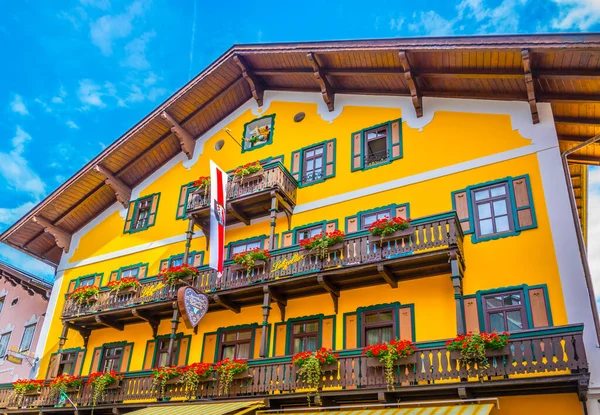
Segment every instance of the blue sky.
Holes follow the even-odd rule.
[[[55,2],[23,0],[4,4],[0,28],[0,38],[5,59],[0,70],[0,230],[5,229],[104,148],[235,43],[445,35],[456,35],[600,30],[600,0],[480,0],[413,2],[385,1],[367,3],[355,1],[333,1],[308,4],[285,2],[250,2],[232,1],[225,3],[188,0],[75,0]],[[39,275],[50,277],[53,271],[45,265],[1,244],[0,258]],[[589,234],[600,240],[600,218],[591,218],[596,230]],[[595,174],[595,201],[600,203],[600,175]]]

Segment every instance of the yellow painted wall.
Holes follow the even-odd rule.
[[[438,112],[432,122],[419,131],[402,124],[404,158],[366,171],[350,172],[350,133],[367,127],[401,117],[399,109],[347,107],[331,124],[322,120],[313,104],[274,102],[265,114],[276,114],[273,144],[243,154],[223,132],[208,139],[198,162],[188,171],[179,163],[141,191],[141,196],[161,192],[156,225],[143,232],[123,234],[124,219],[116,212],[82,237],[69,263],[184,234],[187,222],[175,219],[180,186],[208,173],[208,160],[212,159],[226,170],[254,160],[284,154],[286,168],[290,168],[291,152],[313,143],[333,138],[337,140],[336,177],[298,190],[298,205],[361,188],[529,145],[530,141],[513,131],[510,116]],[[415,218],[452,210],[451,192],[473,184],[529,173],[538,225],[536,229],[524,231],[518,236],[471,244],[471,236],[465,236],[465,262],[464,295],[481,290],[525,284],[547,284],[554,325],[568,324],[536,155],[522,157],[417,183],[292,215],[292,227],[323,220],[338,220],[343,230],[345,217],[362,210],[394,203],[410,203],[411,216]],[[342,346],[343,314],[358,307],[397,301],[415,306],[416,341],[437,340],[453,336],[456,331],[454,292],[448,275],[402,282],[396,291],[384,285],[343,292],[339,304],[336,338],[338,347]],[[82,275],[103,272],[106,282],[111,271],[130,264],[149,263],[148,275],[157,275],[160,260],[184,251],[184,243],[180,242],[66,270],[60,290],[66,292],[69,281]],[[261,309],[257,306],[244,309],[237,315],[229,311],[209,313],[201,323],[199,334],[192,338],[191,360],[200,357],[203,333],[223,327],[262,321]],[[105,342],[125,340],[135,342],[131,370],[140,370],[146,341],[152,336],[147,324],[129,325],[123,333],[112,329],[96,330],[90,338],[89,351]],[[288,301],[287,318],[323,313],[327,315],[334,312],[328,295]],[[65,300],[60,295],[41,367],[47,368],[49,354],[56,351],[61,330],[60,314]],[[226,242],[269,233],[269,224],[267,220],[248,227],[242,226],[227,230]],[[247,111],[228,125],[235,135],[241,137],[243,124],[257,117]],[[81,346],[81,337],[72,331],[65,347]],[[192,241],[192,250],[205,250],[204,237]],[[292,122],[293,115],[301,111],[306,112],[306,119],[300,123]],[[219,138],[226,141],[225,149],[216,153],[214,145]],[[278,218],[276,232],[286,231],[286,219]],[[170,322],[163,321],[158,334],[169,334]],[[92,352],[86,355],[84,374],[89,369]],[[275,306],[269,322],[278,322],[278,311]]]

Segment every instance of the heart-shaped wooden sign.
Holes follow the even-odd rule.
[[[191,329],[195,328],[208,311],[209,301],[207,296],[190,286],[180,287],[177,294],[179,310],[187,327]]]

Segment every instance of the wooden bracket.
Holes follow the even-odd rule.
[[[238,314],[242,311],[240,306],[217,294],[216,294],[212,296],[213,301],[218,304],[229,310],[234,312],[234,313]]]
[[[540,122],[539,116],[537,108],[537,103],[535,95],[535,91],[533,78],[531,70],[531,64],[530,57],[528,49],[523,49],[521,53],[523,62],[525,81],[527,91],[528,99],[532,116],[533,123],[536,124]]]
[[[83,328],[73,323],[69,322],[64,322],[64,325],[68,328],[78,332],[82,337],[83,341],[83,347],[87,349],[89,338],[91,334],[91,330]]]
[[[416,79],[413,74],[411,68],[409,61],[407,51],[399,51],[399,57],[404,71],[404,75],[408,85],[412,100],[416,113],[417,117],[423,117],[422,96],[419,88],[417,84]]]
[[[338,314],[338,302],[340,295],[339,289],[335,286],[325,277],[319,274],[317,277],[318,284],[324,288],[330,295],[332,299],[335,314]]]
[[[43,227],[45,232],[51,234],[54,238],[57,246],[62,249],[65,253],[69,252],[71,240],[71,234],[56,226],[46,219],[42,217],[38,216],[34,216],[33,221]]]
[[[271,198],[275,197],[277,200],[278,205],[277,206],[278,211],[280,211],[283,209],[284,212],[289,212],[291,215],[293,212],[293,208],[281,195],[274,191],[271,192]]]
[[[334,104],[335,94],[331,86],[319,64],[317,60],[315,55],[310,51],[306,56],[313,70],[316,79],[319,85],[324,100],[330,112],[334,110]]]
[[[263,84],[256,76],[252,70],[247,64],[243,57],[239,55],[234,55],[233,58],[234,61],[242,71],[242,75],[248,84],[251,90],[253,98],[255,99],[259,107],[263,107],[264,88]]]
[[[250,224],[250,218],[246,215],[239,211],[232,203],[228,203],[227,207],[229,212],[247,226],[251,225]]]
[[[277,304],[279,308],[281,317],[281,321],[284,322],[285,320],[285,315],[287,304],[287,298],[286,298],[275,290],[275,289],[269,286],[267,286],[263,289],[267,290],[270,295],[271,300],[275,301]]]
[[[101,324],[107,327],[113,328],[117,330],[122,331],[124,330],[124,325],[123,323],[119,323],[115,321],[102,316],[96,315],[95,317],[95,321],[99,324]]]
[[[94,168],[95,171],[102,175],[105,179],[105,183],[112,189],[115,194],[116,198],[123,206],[127,208],[131,199],[131,188],[111,173],[106,169],[100,165],[96,165]]]
[[[132,308],[132,315],[133,315],[141,320],[148,322],[152,329],[153,333],[153,338],[157,337],[158,328],[160,323],[160,320],[147,315],[146,314],[141,312],[134,308],[133,310]]]
[[[186,131],[182,126],[165,111],[161,112],[161,117],[168,122],[171,126],[171,131],[176,135],[179,140],[181,148],[188,158],[188,159],[192,159],[194,151],[195,145],[195,141],[191,134]]]
[[[381,277],[389,284],[391,288],[396,288],[398,287],[398,283],[396,279],[391,273],[388,268],[388,267],[383,264],[377,264],[377,270]]]

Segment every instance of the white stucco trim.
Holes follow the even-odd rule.
[[[542,151],[537,154],[544,191],[544,195],[552,232],[552,237],[557,260],[568,321],[584,323],[584,341],[591,375],[590,382],[590,387],[600,387],[600,356],[592,313],[593,311],[588,299],[589,295],[579,250],[575,226],[572,217],[571,206],[559,149],[557,147]],[[556,132],[554,136],[557,141]]]
[[[48,338],[50,327],[54,319],[54,313],[61,313],[62,310],[58,310],[56,306],[59,296],[65,294],[60,290],[64,274],[62,271],[57,271],[53,287],[46,311],[46,313],[39,336],[34,356],[39,357],[43,356]],[[56,321],[60,321],[58,317]]]
[[[15,327],[15,325],[8,323],[5,329],[0,330],[0,335],[5,334],[10,332],[12,338],[12,332],[14,331]],[[9,338],[9,342],[10,344],[10,340]]]

